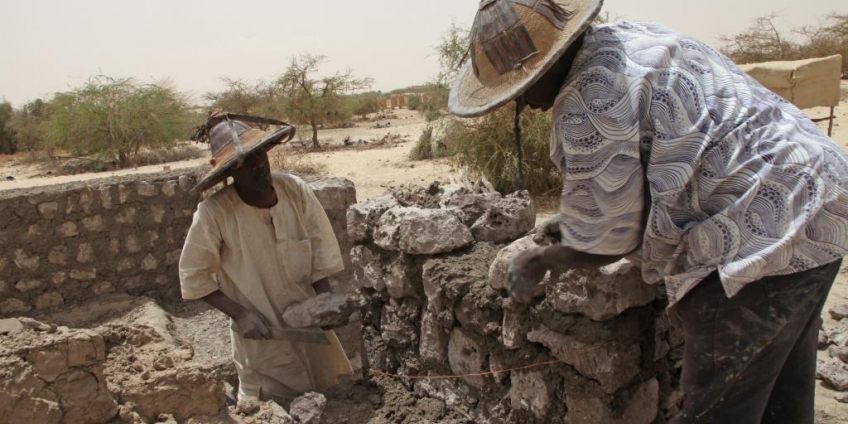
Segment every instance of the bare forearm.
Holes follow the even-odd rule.
[[[312,285],[317,294],[327,293],[331,293],[332,289],[328,278],[324,278],[314,282]]]
[[[231,318],[236,319],[244,313],[246,309],[228,297],[222,292],[218,290],[202,298],[203,301],[219,310]]]

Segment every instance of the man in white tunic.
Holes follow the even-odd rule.
[[[339,247],[326,214],[314,194],[302,180],[292,175],[270,173],[267,151],[292,137],[295,129],[278,121],[224,114],[213,116],[198,134],[200,139],[208,140],[213,150],[212,170],[198,185],[197,190],[205,190],[231,176],[234,184],[221,189],[199,204],[186,239],[179,265],[182,295],[187,300],[201,299],[220,310],[231,318],[233,354],[239,377],[239,397],[257,397],[262,399],[289,400],[301,393],[336,384],[338,377],[352,374],[351,366],[335,334],[331,330],[324,333],[330,341],[329,345],[296,343],[271,339],[271,328],[284,328],[281,316],[288,306],[330,290],[328,277],[344,269]],[[284,125],[272,134],[260,129],[270,124]]]

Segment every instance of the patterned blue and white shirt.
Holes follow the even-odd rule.
[[[848,252],[848,156],[795,107],[761,86],[725,57],[699,41],[653,24],[624,22],[591,27],[553,109],[551,157],[565,175],[561,209],[564,244],[584,252],[609,255],[624,254],[641,247],[643,278],[650,283],[665,281],[671,303],[676,303],[701,280],[717,269],[728,297],[737,294],[745,285],[766,276],[795,273],[839,260]],[[649,158],[646,169],[640,160],[640,145]],[[648,181],[650,197],[645,195],[645,177]]]

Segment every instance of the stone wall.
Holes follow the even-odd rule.
[[[514,302],[505,291],[507,265],[516,252],[557,241],[557,225],[543,225],[533,230],[535,211],[527,194],[518,193],[505,197],[490,193],[473,194],[464,188],[431,186],[427,189],[405,189],[352,206],[348,212],[348,230],[355,245],[351,252],[355,282],[367,300],[361,320],[371,369],[395,375],[419,396],[440,398],[451,408],[463,411],[476,422],[524,422],[586,424],[649,424],[675,413],[681,396],[677,386],[682,338],[665,313],[666,302],[661,287],[643,284],[638,268],[625,260],[605,268],[588,270],[553,270],[530,306]]]
[[[22,190],[0,191],[0,317],[25,315],[48,308],[81,301],[114,292],[175,300],[179,298],[178,262],[185,237],[200,197],[190,191],[204,170],[196,169],[186,171],[122,177]],[[327,212],[339,239],[346,265],[350,264],[345,211],[355,201],[355,190],[351,181],[334,178],[315,178],[308,181]],[[333,286],[340,291],[349,291],[353,288],[348,282],[350,270],[333,278]]]

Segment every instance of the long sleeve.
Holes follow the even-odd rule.
[[[215,273],[220,272],[222,239],[219,228],[209,210],[209,206],[202,202],[195,213],[180,258],[179,269],[182,297],[187,300],[199,299],[220,289]]]

